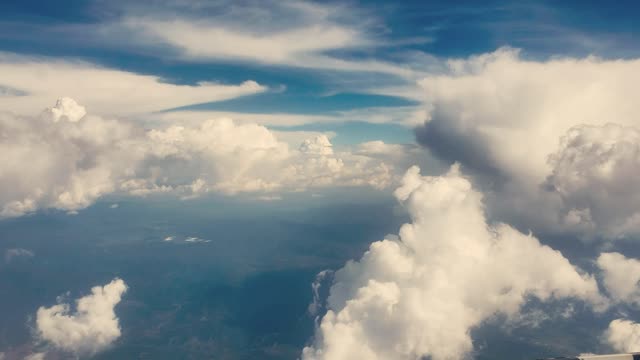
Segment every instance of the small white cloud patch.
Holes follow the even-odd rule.
[[[48,115],[53,122],[58,122],[62,120],[72,122],[76,122],[83,118],[86,114],[86,109],[82,106],[75,102],[77,101],[67,97],[64,97],[57,100],[56,105],[45,110],[45,114]]]
[[[640,304],[640,286],[638,285],[640,281],[640,261],[636,259],[630,259],[619,253],[611,252],[613,253],[602,253],[597,260],[597,264],[602,272],[603,284],[609,295],[613,301],[634,304]]]
[[[212,241],[208,239],[204,239],[196,237],[187,237],[184,241],[188,243],[208,243]]]
[[[34,252],[30,250],[21,248],[10,248],[12,249],[7,249],[5,252],[5,262],[7,263],[11,262],[14,258],[21,257],[27,257],[29,258],[35,256]]]
[[[119,320],[116,316],[114,309],[127,289],[125,282],[120,279],[114,279],[108,285],[92,287],[91,294],[77,299],[75,311],[71,312],[71,306],[65,302],[48,308],[40,307],[37,312],[36,324],[38,337],[52,344],[59,349],[81,355],[91,355],[103,350],[113,343],[121,334]]]

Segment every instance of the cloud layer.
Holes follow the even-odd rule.
[[[159,192],[171,192],[185,198],[196,196],[209,192],[225,193],[295,191],[324,186],[362,186],[385,187],[394,179],[393,167],[381,159],[364,153],[336,152],[326,135],[316,135],[304,141],[299,148],[291,148],[267,128],[256,124],[238,124],[229,119],[211,119],[194,126],[173,125],[163,128],[146,130],[129,122],[103,118],[86,114],[85,108],[69,98],[64,98],[37,117],[21,117],[6,113],[0,114],[0,150],[8,160],[0,164],[0,186],[6,191],[0,191],[0,217],[17,216],[44,208],[51,208],[74,211],[88,206],[101,196],[115,192],[143,195]]]
[[[129,41],[149,51],[162,51],[166,57],[166,47],[172,50],[172,54],[184,60],[205,62],[210,61],[230,61],[294,67],[357,72],[367,71],[386,73],[409,78],[414,73],[409,67],[378,60],[370,56],[346,57],[335,54],[336,50],[349,50],[353,52],[388,45],[386,41],[378,36],[381,32],[375,30],[378,21],[374,13],[343,4],[324,4],[301,1],[270,1],[254,2],[248,1],[239,6],[225,2],[193,5],[171,2],[160,3],[153,9],[128,5],[119,9],[123,16],[103,23],[90,31],[95,32],[94,37],[103,41],[112,42],[126,34]]]
[[[71,312],[71,305],[64,303],[58,304],[48,308],[40,307],[37,312],[36,326],[39,338],[52,344],[59,349],[81,355],[91,355],[103,350],[113,343],[121,335],[119,322],[114,310],[115,306],[120,302],[122,296],[128,288],[122,279],[115,279],[108,284],[94,287],[91,294],[77,299],[75,311]]]
[[[303,359],[417,359],[428,356],[435,360],[464,358],[473,348],[470,331],[497,313],[516,319],[521,307],[530,296],[543,301],[560,298],[582,299],[601,309],[605,303],[598,290],[595,279],[576,268],[559,252],[543,245],[533,236],[523,234],[505,224],[488,224],[484,212],[482,196],[460,172],[456,165],[442,177],[422,177],[416,167],[409,169],[395,195],[411,214],[412,222],[402,226],[398,237],[392,236],[374,243],[359,261],[351,261],[343,268],[336,272],[327,305],[329,309],[320,322],[313,344],[303,350]]]

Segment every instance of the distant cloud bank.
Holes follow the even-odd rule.
[[[369,148],[364,148],[357,152],[336,152],[327,136],[318,134],[302,142],[299,148],[292,148],[264,126],[249,123],[239,124],[228,118],[207,120],[196,126],[171,125],[167,127],[147,130],[130,122],[93,116],[71,98],[63,98],[40,115],[27,117],[6,113],[0,114],[0,126],[4,135],[0,141],[0,149],[7,159],[0,167],[0,217],[18,216],[45,208],[61,209],[72,213],[88,206],[104,195],[116,192],[141,196],[157,193],[173,193],[183,198],[195,197],[208,192],[229,194],[246,193],[261,193],[260,199],[277,199],[276,191],[295,191],[328,186],[370,186],[382,189],[390,184],[395,175],[392,163],[379,154],[370,154]],[[376,144],[377,149],[386,149],[384,144]],[[396,153],[402,149],[393,147]]]

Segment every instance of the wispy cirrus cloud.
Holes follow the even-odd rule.
[[[128,71],[103,66],[99,55],[96,63],[67,58],[20,56],[7,53],[0,58],[0,72],[3,76],[0,106],[22,114],[47,105],[60,96],[69,96],[78,100],[93,112],[103,115],[137,115],[196,104],[210,103],[265,91],[265,84],[275,87],[287,84],[250,80],[284,69],[294,69],[304,75],[315,90],[302,89],[302,94],[291,95],[299,90],[285,90],[280,98],[294,106],[306,97],[321,100],[328,93],[357,93],[400,97],[414,100],[417,94],[415,80],[420,78],[438,62],[435,58],[406,51],[405,45],[431,41],[425,37],[392,38],[382,18],[372,10],[352,4],[318,3],[303,1],[245,1],[241,2],[157,1],[143,3],[88,1],[71,16],[51,23],[23,23],[0,19],[0,29],[5,28],[5,39],[33,45],[31,52],[47,54],[47,49],[56,49],[56,53],[88,54],[84,58],[97,58],[92,54],[97,51],[112,54],[111,60],[139,56],[141,61],[160,62],[188,67],[209,64],[239,68],[251,67],[246,79],[216,73],[214,79],[221,79],[222,83],[212,82],[212,74],[202,72],[200,76],[204,81],[190,79],[177,84],[158,76],[135,73],[139,68]],[[355,120],[381,122],[398,118],[396,110],[378,108]],[[380,57],[380,49],[394,48],[394,57]],[[331,114],[320,121],[343,121],[341,114]],[[164,74],[183,80],[169,68]]]
[[[45,57],[25,56],[7,53],[0,53],[0,85],[6,88],[15,90],[0,97],[0,106],[3,110],[24,114],[33,113],[34,109],[44,108],[60,96],[73,97],[87,106],[92,112],[107,115],[125,116],[145,114],[170,108],[198,103],[223,100],[265,91],[266,87],[250,80],[237,84],[222,84],[210,82],[201,82],[194,85],[172,84],[157,76],[140,74],[101,66],[83,61]]]
[[[382,59],[370,51],[375,49],[401,47],[407,44],[425,43],[432,40],[427,37],[412,37],[408,39],[391,39],[383,19],[375,12],[365,8],[344,4],[301,1],[215,1],[211,2],[189,1],[157,1],[144,3],[89,1],[84,12],[87,17],[84,21],[68,20],[46,24],[46,32],[52,35],[49,41],[64,49],[64,39],[71,39],[77,48],[96,49],[108,49],[175,61],[200,62],[252,63],[261,65],[352,72],[379,72],[412,79],[423,64],[396,62]],[[39,43],[39,36],[45,29],[41,23],[27,24],[5,21],[0,24],[13,34],[7,38]]]
[[[323,4],[299,1],[246,2],[237,5],[229,2],[215,2],[211,4],[196,2],[163,2],[155,8],[124,5],[120,4],[119,16],[94,26],[96,38],[109,43],[126,35],[129,42],[153,52],[163,49],[170,49],[165,55],[196,62],[223,61],[254,63],[266,65],[353,72],[378,72],[406,78],[415,78],[416,70],[409,66],[382,60],[366,55],[367,49],[393,46],[394,42],[384,36],[382,21],[372,12],[342,4]],[[338,52],[347,52],[347,56]]]

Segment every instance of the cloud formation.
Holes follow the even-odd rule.
[[[640,348],[640,324],[628,320],[620,319],[616,319],[611,322],[605,334],[605,340],[615,351],[622,352],[637,352]]]
[[[30,354],[23,359],[25,360],[45,360],[46,356],[46,353],[41,353],[41,352],[39,353],[34,353]]]
[[[115,192],[137,195],[144,195],[160,192],[171,192],[185,198],[212,192],[231,194],[254,192],[296,191],[325,186],[372,186],[378,188],[386,187],[394,178],[393,168],[381,159],[358,153],[335,151],[327,136],[317,135],[303,142],[299,149],[291,148],[266,127],[250,123],[239,124],[226,118],[208,120],[193,126],[172,125],[167,127],[147,130],[128,122],[98,117],[86,113],[86,109],[70,98],[63,98],[53,107],[34,117],[23,117],[0,112],[0,150],[7,159],[0,168],[0,217],[17,216],[44,208],[74,211],[87,207],[100,197]]]
[[[25,257],[30,258],[34,256],[35,256],[34,252],[30,250],[22,248],[10,248],[5,251],[5,263],[9,263],[16,258],[21,257]]]
[[[640,261],[636,259],[630,259],[619,253],[611,252],[613,253],[602,253],[597,260],[597,264],[602,273],[603,284],[611,299],[618,302],[633,304],[640,304]]]
[[[0,52],[0,87],[16,88],[20,92],[0,95],[0,108],[24,115],[31,115],[34,109],[44,108],[61,95],[73,98],[87,107],[91,113],[106,116],[124,116],[139,115],[192,104],[223,100],[265,91],[267,88],[251,80],[235,85],[220,84],[209,82],[202,82],[191,85],[172,84],[158,77],[102,67],[88,62],[41,57],[32,57]]]
[[[496,52],[449,62],[449,72],[427,77],[421,81],[428,110],[427,121],[416,129],[418,141],[444,160],[461,162],[483,188],[491,193],[487,198],[491,213],[540,231],[572,231],[583,235],[616,238],[632,235],[638,231],[636,212],[638,199],[634,191],[640,170],[638,154],[638,122],[640,111],[628,95],[634,92],[640,77],[640,60],[604,60],[592,57],[582,59],[564,58],[536,61],[523,59],[515,49],[501,49]]]
[[[636,306],[640,304],[640,261],[636,259],[628,258],[619,253],[612,252],[610,253],[601,253],[597,260],[597,265],[601,271],[602,283],[608,294],[610,299],[615,302]],[[625,352],[634,352],[640,350],[640,324],[630,320],[621,318],[611,321],[603,336],[604,341],[612,347],[614,351]]]
[[[113,120],[106,120],[99,117],[84,115],[86,110],[70,99],[61,99],[56,106],[35,117],[21,117],[6,113],[0,113],[0,150],[5,156],[6,160],[0,166],[0,184],[5,191],[0,191],[0,216],[4,217],[15,216],[30,212],[42,207],[49,207],[72,211],[86,207],[99,197],[116,189],[116,181],[132,172],[135,164],[143,155],[133,151],[130,143],[136,130],[128,124]]]
[[[582,299],[600,309],[605,303],[599,292],[595,279],[576,268],[559,252],[543,245],[533,236],[523,234],[508,225],[487,223],[482,196],[454,165],[445,175],[435,177],[421,176],[416,166],[407,172],[395,194],[411,215],[412,222],[401,227],[399,236],[389,236],[384,240],[373,243],[359,261],[351,261],[336,272],[327,305],[328,310],[320,322],[313,344],[303,350],[303,359],[333,360],[342,359],[416,359],[427,357],[437,360],[463,358],[473,349],[470,331],[487,319],[500,313],[517,320],[520,309],[530,296],[542,301],[564,298]]]
[[[149,50],[170,48],[182,59],[193,61],[235,61],[282,66],[350,71],[354,72],[371,71],[409,77],[414,73],[409,67],[378,60],[369,57],[362,59],[344,58],[330,52],[337,50],[348,49],[354,51],[388,45],[375,31],[376,20],[375,14],[341,4],[323,4],[300,1],[280,1],[246,2],[236,7],[224,1],[219,3],[193,5],[162,2],[152,10],[148,8],[125,5],[119,9],[123,16],[100,25],[95,37],[108,42],[127,34],[129,41]]]
[[[120,279],[116,279],[103,286],[92,287],[91,294],[77,299],[75,311],[71,312],[71,305],[64,303],[58,304],[48,308],[40,307],[37,312],[36,326],[39,338],[52,344],[59,349],[81,355],[92,355],[103,350],[113,343],[121,334],[119,320],[116,316],[114,309],[127,289],[125,282]]]
[[[548,188],[560,195],[563,205],[561,212],[564,217],[562,221],[568,227],[586,232],[596,230],[611,238],[623,237],[623,235],[640,233],[640,194],[633,190],[640,186],[640,129],[610,123],[602,126],[594,126],[582,125],[571,128],[561,139],[559,149],[550,156],[549,160],[552,170],[545,183]]]

